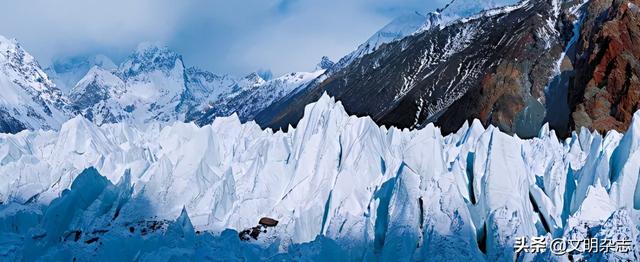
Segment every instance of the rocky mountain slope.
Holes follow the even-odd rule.
[[[401,40],[382,45],[374,51],[351,61],[347,66],[335,68],[297,94],[277,102],[259,114],[256,120],[263,126],[283,128],[300,120],[304,106],[326,92],[343,102],[347,112],[358,115],[370,115],[378,124],[417,128],[434,121],[447,133],[455,131],[468,119],[479,118],[484,125],[492,124],[509,133],[515,133],[522,137],[532,137],[546,121],[563,136],[567,136],[570,130],[584,126],[602,131],[613,129],[626,130],[638,100],[633,93],[636,76],[637,55],[632,41],[637,38],[637,3],[630,1],[526,0],[515,5],[489,10],[470,17],[445,23],[415,33]]]
[[[535,128],[517,127],[518,119],[523,119],[525,123],[536,122],[542,123],[544,112],[535,112],[544,98],[544,89],[552,73],[563,46],[557,26],[563,25],[559,15],[563,9],[558,1],[534,0],[490,11],[440,27],[433,28],[386,45],[374,52],[359,59],[320,83],[309,88],[305,92],[282,103],[282,107],[264,113],[257,118],[262,125],[282,127],[298,120],[303,107],[325,91],[343,101],[348,112],[358,115],[370,115],[380,124],[414,128],[431,121],[436,121],[442,116],[440,123],[446,133],[456,129],[467,119],[476,117],[487,123],[492,123],[509,132],[520,130],[524,133],[535,133]],[[532,108],[530,114],[520,113],[526,108]]]
[[[612,131],[605,136],[583,129],[562,142],[546,125],[535,139],[523,140],[506,134],[491,126],[485,129],[479,121],[467,122],[459,131],[443,137],[439,128],[432,125],[413,131],[379,127],[369,117],[361,118],[347,115],[340,103],[323,95],[320,100],[306,107],[304,116],[296,128],[286,133],[262,130],[253,122],[241,124],[236,116],[216,118],[212,125],[198,127],[192,124],[176,123],[158,130],[142,131],[125,123],[97,126],[83,118],[77,117],[64,124],[59,132],[25,132],[0,137],[0,260],[86,260],[96,257],[114,260],[220,259],[225,260],[325,260],[330,259],[400,261],[432,260],[439,261],[518,261],[617,260],[636,260],[640,257],[638,223],[640,202],[634,192],[638,192],[640,114],[636,114],[630,130],[625,135]],[[580,240],[589,238],[627,240],[633,245],[630,252],[552,254],[549,247],[540,253],[515,252],[515,239],[522,236],[563,237]],[[278,221],[245,239],[241,232],[269,219]]]
[[[408,36],[422,32],[430,29],[439,27],[460,19],[472,16],[484,10],[508,5],[517,2],[516,0],[451,0],[449,3],[433,12],[423,13],[418,11],[399,15],[375,33],[355,50],[339,60],[334,68],[329,73],[337,71],[347,66],[356,60],[375,51],[383,45],[400,40]]]
[[[640,101],[640,28],[640,1],[635,0],[617,1],[591,0],[587,7],[588,13],[580,29],[580,38],[575,42],[577,55],[574,62],[576,70],[575,77],[569,90],[569,98],[572,109],[571,123],[575,128],[586,127],[603,132],[612,129],[621,131],[625,130],[631,122],[633,114],[638,108]]]
[[[20,103],[34,103],[14,112],[12,106],[4,106],[2,132],[15,132],[25,129],[55,129],[72,115],[81,114],[98,124],[125,121],[142,125],[183,121],[209,124],[217,117],[238,113],[242,121],[257,120],[262,127],[286,128],[299,120],[304,106],[326,92],[343,101],[348,113],[371,116],[378,124],[417,128],[434,121],[447,133],[455,131],[466,120],[477,118],[485,125],[494,124],[504,131],[526,137],[534,136],[541,125],[547,121],[562,137],[583,126],[603,132],[610,129],[625,130],[637,105],[636,91],[638,55],[634,41],[637,37],[638,2],[628,0],[532,0],[475,14],[478,10],[514,1],[486,1],[472,2],[455,0],[439,10],[427,14],[413,13],[398,17],[337,63],[327,60],[314,72],[298,72],[265,81],[256,72],[240,78],[224,75],[218,75],[199,69],[185,66],[180,55],[164,47],[152,45],[143,46],[119,66],[102,56],[72,60],[47,69],[66,91],[60,92],[28,53],[12,42],[13,58],[6,56],[5,82],[18,83],[27,93]],[[89,70],[71,89],[68,82],[84,71]],[[41,79],[42,83],[25,83],[28,78]],[[32,70],[18,72],[20,67],[32,67]],[[21,54],[29,59],[15,58]]]
[[[35,59],[28,53],[14,40],[0,37],[0,133],[17,132],[26,129],[57,129],[70,115],[67,110],[68,101],[49,79]]]

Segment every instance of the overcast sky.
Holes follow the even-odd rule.
[[[394,17],[400,14],[413,11],[431,11],[449,0],[219,0],[182,0],[178,1],[164,0],[70,0],[60,1],[38,0],[3,1],[0,19],[0,34],[10,38],[15,38],[45,66],[53,59],[88,54],[104,53],[118,62],[134,50],[138,43],[147,41],[163,43],[182,54],[187,65],[194,65],[220,73],[242,74],[260,69],[270,69],[276,74],[292,71],[312,70],[322,55],[326,55],[335,60],[351,51]]]

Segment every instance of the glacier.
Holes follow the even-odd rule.
[[[583,129],[562,141],[545,125],[536,138],[525,140],[504,133],[492,126],[485,128],[477,120],[466,124],[457,132],[444,137],[433,124],[411,131],[377,126],[369,117],[348,116],[341,104],[325,94],[316,102],[308,105],[299,124],[287,132],[262,129],[253,122],[241,123],[237,115],[216,118],[212,124],[199,127],[192,123],[177,122],[168,126],[151,125],[142,129],[125,123],[97,125],[79,116],[64,123],[59,131],[25,131],[15,134],[0,134],[0,260],[117,260],[168,261],[174,259],[209,260],[291,260],[512,261],[517,258],[526,261],[568,261],[568,255],[558,256],[549,253],[514,253],[515,237],[526,236],[629,239],[637,246],[640,241],[639,226],[640,113],[636,113],[632,127],[624,135],[613,131],[603,135]],[[241,241],[237,232],[256,226],[261,217],[277,218],[279,225],[264,230],[254,239]],[[640,250],[634,248],[630,253],[571,254],[573,259],[640,259]]]

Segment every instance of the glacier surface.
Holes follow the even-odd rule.
[[[561,142],[545,125],[537,138],[526,140],[500,132],[496,127],[484,128],[478,120],[465,125],[456,133],[443,137],[438,128],[432,125],[413,131],[378,126],[370,119],[346,115],[341,103],[324,94],[320,100],[306,107],[304,116],[296,128],[286,133],[260,129],[254,122],[242,123],[236,115],[218,118],[210,125],[199,127],[192,123],[177,123],[163,127],[151,125],[142,130],[124,123],[98,126],[81,117],[72,118],[57,131],[24,131],[17,134],[0,134],[0,260],[117,260],[168,261],[174,259],[211,260],[407,260],[456,261],[568,260],[568,255],[514,253],[515,237],[527,236],[630,239],[635,246],[639,243],[638,225],[640,154],[640,113],[636,114],[633,125],[626,134],[611,132],[603,136],[584,129]],[[260,232],[256,239],[241,241],[237,232],[254,227],[263,216],[278,219],[279,225]],[[572,254],[573,259],[639,259],[640,251],[634,248],[630,253]]]

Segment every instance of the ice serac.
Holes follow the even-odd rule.
[[[35,59],[21,47],[15,39],[10,39],[0,36],[0,90],[0,133],[15,133],[25,129],[56,129],[70,117],[67,108],[68,101],[48,77]]]
[[[611,169],[612,173],[611,182],[611,192],[619,207],[638,209],[640,208],[640,188],[638,176],[640,173],[640,113],[635,113],[633,119],[634,119],[627,133],[623,136],[615,150],[611,156]]]
[[[212,124],[199,127],[191,123],[177,123],[163,127],[136,128],[124,123],[98,126],[79,116],[65,123],[59,132],[24,132],[13,135],[0,135],[0,229],[0,258],[14,260],[88,258],[95,255],[121,260],[185,257],[197,260],[213,256],[231,260],[279,258],[283,260],[346,258],[353,260],[374,259],[412,260],[443,259],[484,261],[525,259],[568,260],[569,256],[535,255],[514,252],[515,237],[528,236],[587,238],[594,237],[628,239],[635,245],[631,253],[612,255],[637,260],[639,214],[633,207],[636,187],[626,182],[635,167],[633,154],[638,138],[633,129],[623,135],[613,132],[604,136],[584,130],[562,141],[545,125],[537,138],[525,140],[503,133],[493,125],[485,129],[479,121],[470,122],[457,132],[444,136],[434,124],[415,130],[380,127],[370,118],[350,116],[334,98],[324,95],[318,101],[307,106],[298,126],[286,132],[261,129],[255,122],[242,123],[237,115],[216,118]],[[280,221],[275,227],[253,229],[264,216]],[[244,242],[239,235],[247,230],[255,236]],[[600,255],[584,256],[588,260],[596,260]]]

